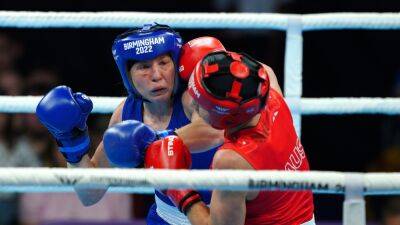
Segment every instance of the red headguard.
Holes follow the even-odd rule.
[[[196,38],[188,42],[182,46],[179,64],[179,72],[180,76],[184,81],[188,81],[198,61],[199,61],[206,55],[211,52],[216,51],[225,51],[225,49],[221,42],[217,38],[205,36],[206,37],[202,37]]]
[[[194,71],[189,81],[188,90],[190,94],[198,103],[203,108],[209,112],[209,122],[214,128],[223,129],[235,127],[250,120],[254,116],[265,106],[270,84],[267,72],[261,64],[247,55],[233,52],[223,51],[208,53],[196,66]]]

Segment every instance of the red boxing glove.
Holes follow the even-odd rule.
[[[170,135],[160,140],[153,142],[148,148],[146,152],[145,159],[145,164],[146,168],[167,169],[189,169],[191,165],[191,157],[190,153],[188,149],[183,142],[179,137],[174,135]]]
[[[149,146],[146,152],[145,159],[145,168],[168,169],[189,169],[191,165],[191,156],[189,151],[187,147],[183,142],[178,136],[167,136],[165,139],[159,140],[155,142]],[[201,200],[200,195],[196,191],[192,190],[166,190],[165,192],[178,208],[182,212],[186,214],[187,210],[195,203]]]
[[[182,80],[187,81],[189,80],[190,76],[194,69],[197,63],[206,55],[214,51],[225,51],[225,48],[219,40],[213,37],[209,37],[200,37],[192,40],[188,42],[182,46],[179,64],[179,73]]]

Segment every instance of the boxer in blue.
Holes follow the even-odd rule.
[[[185,53],[181,59],[185,59],[179,64],[182,42],[180,35],[167,26],[156,24],[149,24],[140,29],[127,31],[116,38],[112,48],[113,55],[129,95],[114,111],[109,124],[110,128],[91,159],[88,155],[90,140],[87,130],[86,121],[92,109],[92,103],[88,97],[81,93],[74,93],[69,87],[61,86],[55,88],[45,95],[38,105],[36,112],[39,119],[53,135],[57,141],[60,150],[66,159],[69,167],[107,167],[111,165],[118,167],[137,167],[142,161],[143,157],[140,152],[126,147],[141,143],[137,148],[143,148],[153,141],[172,133],[179,135],[192,152],[192,169],[208,169],[216,147],[223,143],[223,133],[212,128],[201,120],[194,110],[192,103],[192,99],[185,90],[185,83],[178,77],[178,66],[186,79],[196,62],[211,50],[224,50],[223,46],[217,39],[209,37],[197,38],[183,47]],[[156,191],[155,199],[157,204],[152,206],[147,219],[149,224],[189,224],[187,219],[163,193]],[[84,205],[96,204],[104,194],[105,190],[76,190]],[[120,129],[131,129],[133,125],[137,128],[134,134],[120,132]],[[207,203],[210,199],[210,192],[202,192],[202,197]]]

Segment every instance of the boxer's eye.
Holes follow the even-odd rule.
[[[160,60],[160,65],[164,65],[168,63],[166,60],[162,60],[161,62]]]
[[[159,65],[166,65],[172,62],[171,58],[168,56],[164,56],[164,58],[163,56],[159,62]]]
[[[145,70],[150,68],[151,67],[150,64],[144,63],[139,63],[137,64],[135,69],[138,70]]]

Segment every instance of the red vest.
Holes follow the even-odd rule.
[[[259,121],[256,127],[246,128],[225,137],[225,144],[219,149],[232,149],[243,157],[256,170],[284,170],[291,171],[295,170],[304,171],[309,171],[309,165],[302,145],[295,131],[290,111],[283,98],[275,91],[271,89],[266,108],[262,113]],[[254,200],[246,202],[246,225],[299,225],[312,219],[314,209],[312,191],[261,191]]]

